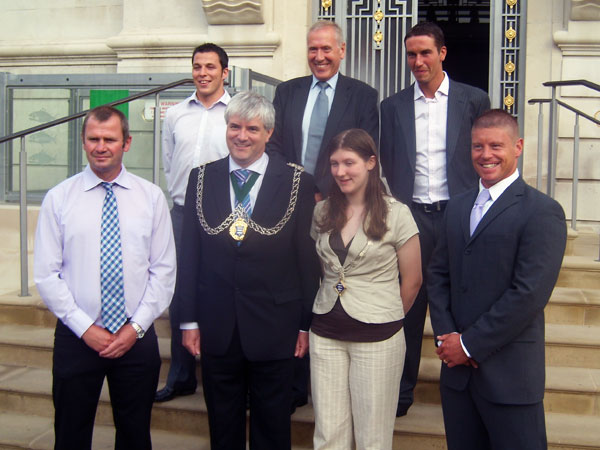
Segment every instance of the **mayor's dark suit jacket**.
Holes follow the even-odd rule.
[[[198,321],[201,335],[201,351],[217,356],[225,354],[237,325],[244,355],[250,361],[265,361],[292,358],[299,330],[309,330],[312,306],[317,289],[320,269],[314,242],[309,234],[314,204],[314,184],[310,175],[302,173],[296,206],[287,224],[276,234],[269,236],[263,235],[249,228],[241,246],[230,236],[228,227],[217,235],[208,235],[201,226],[197,210],[197,185],[199,169],[191,171],[185,200],[181,266],[178,271],[179,294],[181,298],[181,322]],[[289,203],[294,169],[274,158],[270,158],[251,216],[252,220],[265,227],[274,227],[284,215]],[[206,165],[202,206],[209,227],[219,226],[231,212],[229,165],[227,157]]]
[[[503,404],[533,404],[543,400],[545,379],[544,338],[544,310],[556,282],[563,257],[566,241],[566,226],[563,210],[556,201],[525,184],[519,177],[492,205],[482,219],[472,236],[469,236],[469,217],[478,191],[474,189],[449,200],[446,210],[441,235],[429,267],[428,289],[431,320],[435,335],[457,332],[462,333],[463,344],[479,365],[478,369],[461,365],[452,368],[442,365],[440,383],[455,390],[464,390],[469,382],[488,401]]]
[[[414,95],[414,84],[409,87],[386,99],[381,104],[381,133],[380,150],[381,166],[393,196],[407,205],[412,202],[414,187],[416,156],[416,141]],[[470,153],[471,145],[471,128],[475,119],[490,107],[490,102],[486,93],[480,89],[449,79],[448,103],[446,132],[447,176],[450,197],[467,190],[476,183],[478,178],[472,166]]]
[[[317,187],[325,197],[329,191],[333,179],[331,175],[328,157],[325,153],[326,146],[332,138],[341,132],[353,128],[361,128],[368,132],[377,145],[379,133],[378,93],[375,89],[358,80],[339,74],[334,96],[323,137],[314,176]],[[290,80],[278,85],[273,102],[276,112],[276,121],[274,131],[267,145],[267,152],[282,154],[286,161],[302,164],[302,123],[307,100],[311,84],[313,79],[311,75]]]

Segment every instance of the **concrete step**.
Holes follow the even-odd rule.
[[[546,385],[544,403],[546,412],[553,412],[567,414],[590,415],[600,417],[600,369],[595,369],[572,367],[564,367],[546,366]],[[422,357],[419,373],[419,381],[415,390],[415,400],[420,403],[433,404],[440,404],[439,382],[440,368],[440,362],[438,358]]]
[[[0,395],[0,448],[27,449],[51,449],[53,442],[52,418],[53,412],[50,391],[50,370],[5,366],[0,368],[0,384],[2,388]],[[179,398],[165,404],[155,405],[153,413],[152,432],[155,449],[208,449],[208,427],[203,398],[200,392],[191,396]],[[393,449],[402,450],[429,450],[446,449],[441,409],[439,405],[416,403],[405,417],[396,419]],[[595,416],[547,412],[546,419],[550,449],[588,449],[597,448],[600,441],[600,417]],[[298,409],[292,417],[292,422],[294,450],[311,449],[314,418],[311,404]],[[96,421],[93,449],[112,448],[114,430],[112,426],[107,391],[103,390]],[[11,394],[7,393],[9,388],[17,388],[20,384],[22,391]]]
[[[546,308],[546,323],[600,326],[600,289],[591,288],[556,286]],[[19,324],[28,325],[35,325],[54,328],[56,320],[54,315],[48,311],[34,287],[30,297],[19,297],[17,291],[9,294],[0,295],[0,326],[4,324],[13,325]],[[155,322],[155,327],[158,337],[170,338],[170,328],[167,310]],[[600,272],[596,275],[600,280]]]
[[[547,323],[574,325],[579,325],[600,326],[600,290],[592,289],[585,289],[562,287],[557,286],[554,290],[550,301],[545,309],[545,319]]]
[[[574,325],[546,323],[545,330],[545,338],[546,366],[552,366],[577,367],[595,369],[600,369],[600,326],[586,325]],[[427,317],[424,330],[422,349],[422,357],[437,358],[433,337],[433,331],[429,317]]]
[[[564,257],[560,273],[557,282],[557,286],[562,287],[570,287],[582,289],[600,289],[600,263],[597,256],[593,257],[589,256],[570,256],[568,255]]]

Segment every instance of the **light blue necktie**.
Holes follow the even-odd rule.
[[[308,173],[313,175],[315,171],[329,112],[329,101],[326,92],[328,86],[328,82],[320,81],[316,84],[320,89],[311,115],[307,139],[307,143],[303,166]]]
[[[236,178],[237,183],[240,188],[244,188],[243,187],[253,172],[247,169],[238,169],[233,171]],[[252,208],[250,200],[250,196],[249,191],[241,203],[248,216],[251,216]],[[235,206],[237,207],[240,203],[236,197]]]
[[[101,182],[106,191],[102,212],[100,269],[101,281],[101,294],[102,304],[101,313],[104,326],[112,333],[116,333],[127,320],[124,297],[122,252],[121,251],[119,218],[116,199],[113,190],[113,183]]]
[[[478,195],[475,202],[471,212],[470,219],[470,235],[472,235],[477,227],[482,218],[484,206],[491,197],[488,189],[483,189]]]

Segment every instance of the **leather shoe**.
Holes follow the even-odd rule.
[[[191,395],[195,393],[196,389],[192,389],[190,388],[186,389],[182,389],[174,388],[167,386],[163,387],[165,388],[159,390],[156,392],[154,402],[164,402],[172,400],[176,397],[181,396]]]

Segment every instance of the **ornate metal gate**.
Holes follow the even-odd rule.
[[[411,0],[320,0],[316,19],[334,19],[341,27],[347,38],[346,58],[342,70],[347,75],[364,81],[377,89],[381,100],[410,85],[410,71],[407,69],[403,38],[407,30],[411,28],[417,16],[417,1]]]
[[[486,2],[473,0],[367,0],[314,0],[314,19],[324,19],[335,20],[342,28],[347,39],[347,51],[342,70],[345,74],[363,81],[378,89],[381,100],[409,85],[412,79],[407,65],[403,40],[405,32],[420,19],[448,21],[453,17],[460,22],[478,20],[477,7],[484,8],[486,3],[489,10],[489,72],[488,91],[494,107],[504,108],[522,121],[524,100],[526,3],[522,0],[490,0]],[[453,8],[461,14],[454,14]]]

